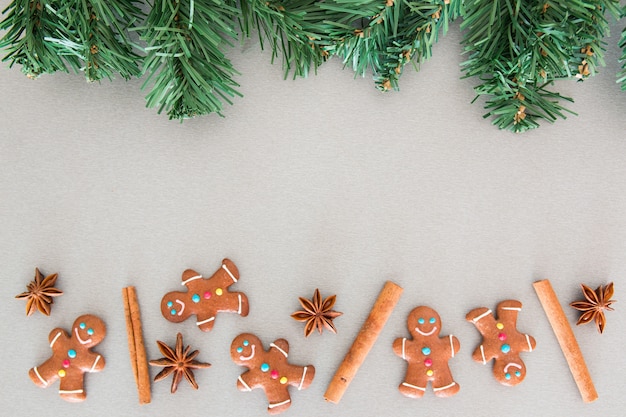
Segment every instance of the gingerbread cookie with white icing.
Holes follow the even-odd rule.
[[[491,310],[485,307],[478,308],[471,311],[466,315],[466,319],[474,324],[483,337],[483,343],[476,348],[472,356],[475,361],[485,364],[494,358],[493,374],[496,380],[504,385],[513,386],[522,382],[526,374],[526,367],[520,356],[520,352],[532,352],[536,346],[536,341],[531,335],[521,333],[516,329],[518,315],[522,307],[522,303],[516,300],[507,300],[499,303],[497,307],[497,319]]]
[[[86,392],[84,386],[84,374],[102,371],[105,366],[105,360],[101,355],[90,350],[103,340],[106,334],[106,327],[102,320],[92,315],[82,315],[75,320],[72,327],[71,334],[60,328],[53,329],[49,335],[49,343],[53,353],[51,357],[42,364],[30,369],[29,376],[34,383],[40,387],[47,388],[57,380],[60,380],[59,394],[65,401],[78,402],[86,399]]]
[[[277,414],[285,411],[291,406],[291,398],[288,390],[288,386],[294,386],[299,390],[306,389],[311,383],[315,374],[315,369],[312,365],[302,366],[293,365],[288,362],[289,343],[283,339],[279,339],[270,344],[270,348],[265,351],[261,341],[256,335],[245,333],[236,337],[232,342],[230,351],[233,362],[238,365],[246,367],[250,370],[238,376],[237,387],[240,391],[250,391],[257,388],[263,389],[268,400],[268,413]]]
[[[239,272],[235,264],[228,259],[224,259],[220,268],[209,278],[205,278],[196,271],[189,269],[182,273],[182,285],[187,287],[187,291],[182,292],[176,291],[167,293],[161,300],[161,313],[168,321],[179,323],[194,315],[197,317],[196,323],[200,330],[207,332],[212,330],[217,313],[222,312],[233,312],[245,317],[249,312],[248,298],[244,293],[228,291],[228,287],[239,281]]]
[[[413,398],[421,398],[424,394],[429,381],[436,396],[447,397],[454,395],[459,391],[460,387],[453,379],[448,363],[449,359],[454,358],[460,348],[460,344],[457,338],[452,335],[440,337],[441,325],[440,317],[436,311],[426,306],[420,306],[410,312],[407,319],[407,327],[413,339],[401,338],[396,339],[393,344],[394,353],[408,362],[405,379],[398,387],[403,395]]]

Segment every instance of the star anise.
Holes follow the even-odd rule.
[[[299,300],[304,310],[300,310],[293,313],[291,317],[298,321],[306,322],[304,330],[305,337],[308,337],[316,328],[321,334],[324,327],[336,334],[337,331],[333,323],[333,319],[343,314],[343,313],[332,310],[336,300],[336,295],[329,296],[323,301],[318,288],[316,289],[312,300],[300,297]]]
[[[606,323],[605,310],[613,311],[611,304],[617,301],[611,299],[614,292],[613,283],[611,282],[606,287],[600,286],[594,291],[589,287],[583,284],[581,286],[585,300],[570,303],[570,306],[578,310],[583,312],[576,323],[578,325],[588,323],[595,319],[596,326],[599,332],[602,333]]]
[[[198,389],[198,385],[195,380],[193,369],[207,368],[211,366],[209,363],[196,362],[195,358],[199,352],[197,349],[190,353],[191,346],[184,347],[182,334],[178,332],[175,349],[173,349],[161,341],[157,341],[160,350],[164,357],[157,360],[149,360],[151,366],[165,367],[154,378],[155,382],[161,381],[174,372],[171,388],[171,393],[175,393],[183,376],[191,384],[194,389]]]
[[[51,311],[51,306],[53,303],[53,298],[62,295],[62,291],[54,287],[54,285],[58,277],[56,273],[48,276],[44,278],[43,274],[36,267],[35,272],[35,278],[27,286],[27,291],[14,297],[17,299],[26,299],[26,313],[28,317],[38,310],[47,316],[49,316]]]

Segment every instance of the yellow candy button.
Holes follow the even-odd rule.
[[[285,378],[284,376],[280,378],[279,382],[282,384],[286,384],[288,380],[286,376]]]
[[[223,290],[221,288],[217,288],[215,291],[215,293],[217,296],[221,296],[223,294]]]
[[[498,329],[502,330],[504,327],[503,323],[497,323],[496,326]]]
[[[427,376],[431,376],[433,375],[433,371],[431,370],[429,370],[426,372]]]
[[[58,371],[58,376],[62,378],[62,376],[63,378],[66,374],[65,370],[62,369]]]

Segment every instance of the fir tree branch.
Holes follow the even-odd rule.
[[[620,59],[622,63],[622,70],[618,73],[618,77],[617,82],[621,84],[621,89],[626,91],[626,29],[625,27],[621,33],[621,37],[618,45],[622,50],[623,52]],[[624,12],[626,15],[626,10]]]
[[[221,49],[226,45],[233,46],[229,41],[237,37],[234,27],[235,20],[242,17],[233,0],[156,0],[144,27],[140,28],[143,38],[147,43],[143,73],[148,74],[143,89],[152,81],[152,86],[146,98],[148,107],[157,107],[159,113],[165,109],[170,118],[183,119],[215,112],[219,114],[223,107],[222,100],[231,104],[230,97],[241,94],[235,89],[238,85],[232,78],[237,73]]]
[[[66,29],[67,23],[58,11],[62,3],[60,0],[14,0],[2,13],[7,15],[0,25],[0,30],[8,30],[0,42],[0,49],[7,49],[7,54],[2,61],[10,61],[10,68],[16,63],[22,65],[22,72],[30,78],[36,78],[44,73],[53,73],[57,71],[68,71],[66,64],[77,71],[80,66],[78,58],[72,55],[68,56],[63,54],[64,48],[57,43],[47,39],[62,36]]]
[[[136,4],[138,0],[66,0],[63,7],[58,13],[63,13],[68,24],[67,28],[62,38],[47,38],[48,41],[58,43],[61,55],[75,56],[83,62],[83,70],[88,81],[98,81],[104,78],[112,79],[115,73],[126,79],[140,75],[139,65],[142,58],[133,51],[134,47],[127,32],[137,22],[146,17]]]
[[[286,78],[293,69],[293,77],[307,77],[311,69],[315,70],[326,60],[328,53],[322,47],[322,27],[320,23],[323,18],[323,14],[320,10],[318,0],[287,0],[283,1],[247,0],[240,0],[240,6],[244,17],[241,26],[245,36],[250,36],[250,29],[257,29],[262,49],[266,40],[269,44],[272,52],[272,64],[277,56],[281,55]]]

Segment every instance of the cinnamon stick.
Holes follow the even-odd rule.
[[[575,381],[584,402],[594,402],[598,397],[597,393],[574,334],[549,280],[543,280],[533,283],[534,288],[555,334]]]
[[[368,317],[362,326],[350,349],[343,360],[332,379],[324,395],[325,400],[334,403],[338,403],[356,374],[374,344],[400,298],[403,289],[392,282],[387,281],[384,286],[370,312]]]
[[[122,293],[124,304],[129,349],[131,364],[138,391],[140,405],[146,404],[151,402],[150,379],[144,341],[143,342],[141,319],[135,288],[131,286],[123,289]]]

